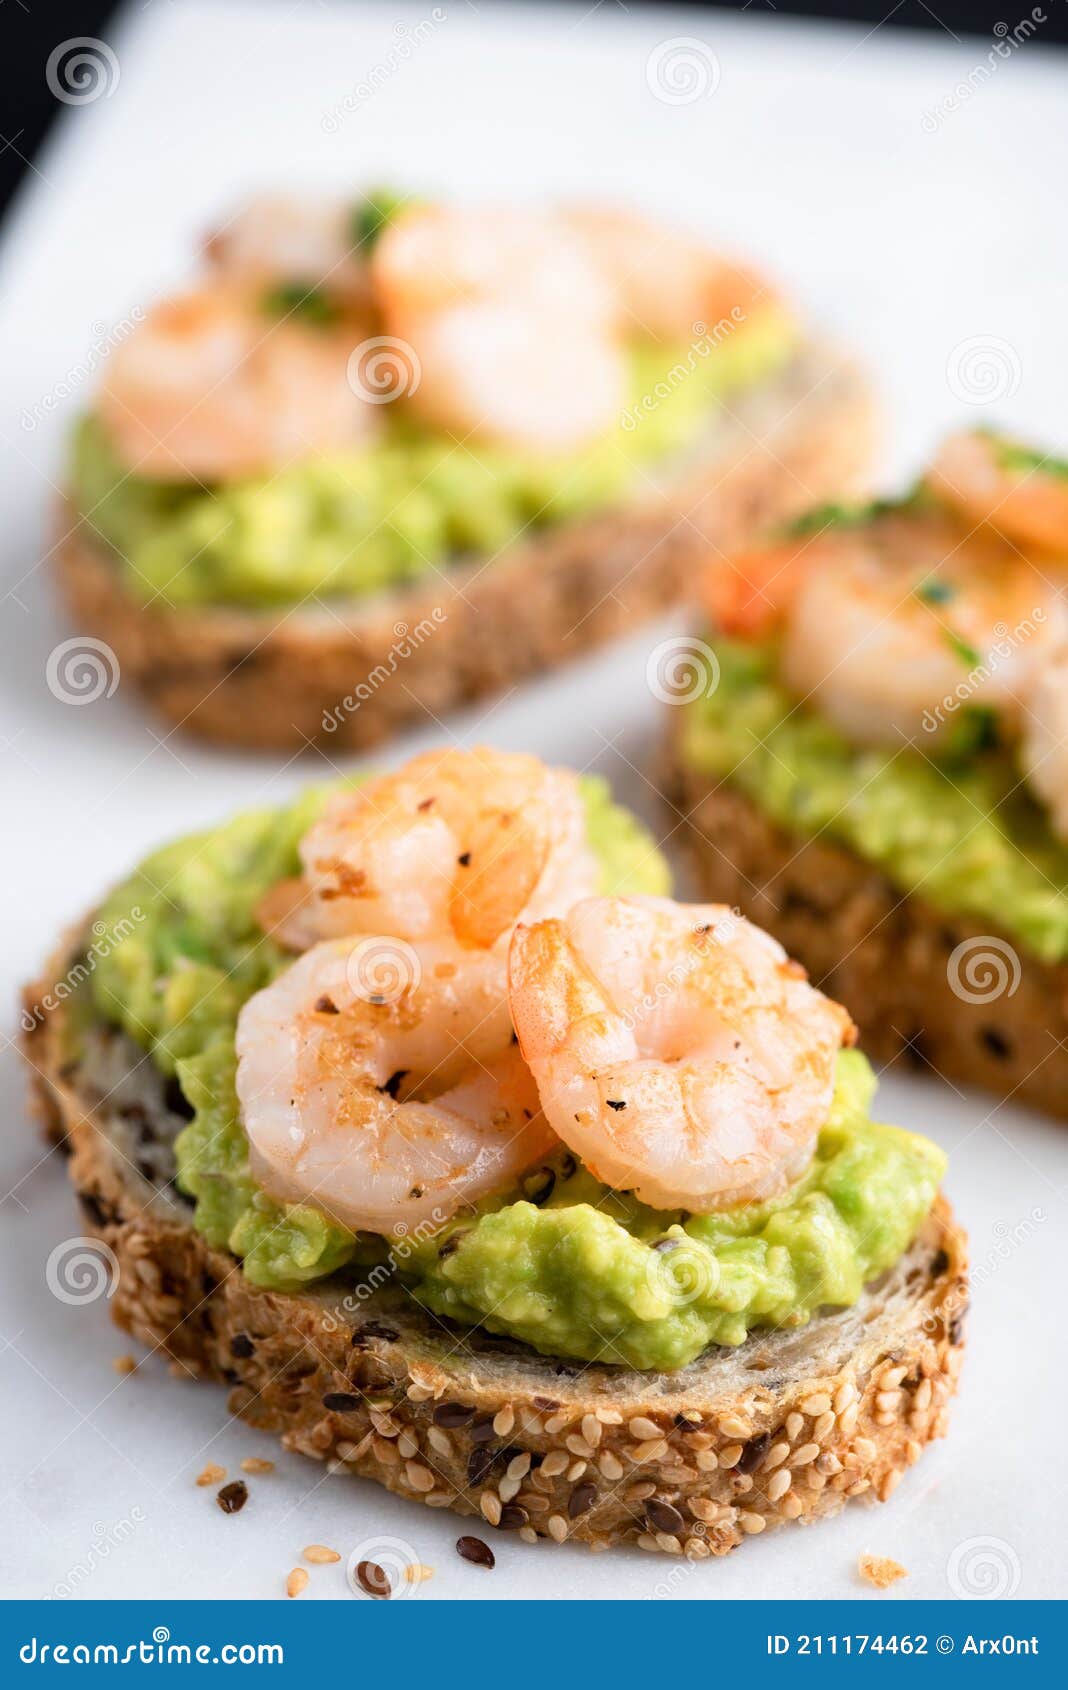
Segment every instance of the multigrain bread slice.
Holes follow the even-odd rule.
[[[676,840],[692,859],[701,896],[733,906],[778,938],[824,992],[849,1005],[866,1052],[881,1063],[900,1060],[1068,1118],[1068,966],[1046,964],[1026,954],[1018,944],[973,921],[948,916],[915,895],[907,895],[855,853],[833,842],[786,833],[767,817],[756,802],[726,782],[689,767],[680,753],[683,710],[674,713],[658,785],[674,812]]]
[[[144,604],[128,591],[117,560],[64,504],[54,556],[61,591],[78,632],[105,641],[114,651],[122,679],[142,691],[168,722],[209,739],[259,749],[296,749],[310,742],[360,749],[513,683],[526,675],[556,666],[639,625],[684,597],[693,573],[710,548],[729,549],[822,500],[860,490],[872,454],[873,414],[868,388],[855,368],[824,348],[809,348],[778,378],[722,407],[698,449],[646,482],[636,503],[548,528],[493,559],[475,559],[373,600],[257,610],[211,606],[171,609],[159,598]]]
[[[469,1515],[528,1539],[579,1540],[598,1548],[621,1542],[694,1558],[722,1555],[767,1527],[828,1516],[853,1497],[886,1500],[927,1442],[943,1434],[961,1360],[967,1296],[965,1240],[941,1198],[905,1257],[849,1310],[827,1312],[802,1329],[755,1333],[738,1349],[715,1349],[674,1375],[546,1359],[517,1343],[451,1327],[422,1310],[397,1285],[358,1286],[340,1277],[295,1295],[264,1291],[248,1282],[234,1258],[207,1245],[173,1183],[172,1135],[181,1126],[161,1075],[123,1035],[103,1032],[82,1040],[74,1061],[52,984],[71,963],[67,950],[27,993],[26,1050],[46,1130],[65,1147],[87,1230],[111,1250],[116,1280],[110,1308],[120,1325],[187,1373],[230,1385],[229,1409],[257,1427],[279,1433],[286,1447],[376,1481],[402,1496]]]

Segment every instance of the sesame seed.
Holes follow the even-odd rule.
[[[890,1390],[900,1385],[906,1376],[908,1369],[907,1364],[900,1364],[884,1370],[878,1381],[878,1385],[881,1390]]]
[[[243,1471],[250,1474],[259,1475],[271,1473],[275,1468],[275,1463],[271,1460],[259,1457],[249,1457],[242,1460],[240,1464]]]
[[[307,1545],[301,1552],[305,1560],[312,1564],[330,1564],[338,1562],[341,1558],[338,1552],[326,1546],[318,1544]]]
[[[498,1493],[503,1504],[510,1502],[517,1496],[521,1486],[521,1480],[517,1478],[511,1478],[506,1475],[498,1483]]]
[[[406,1394],[408,1399],[416,1403],[420,1403],[430,1400],[433,1396],[433,1388],[421,1382],[413,1380],[407,1388]]]
[[[782,1500],[780,1507],[781,1514],[788,1519],[797,1519],[803,1510],[802,1500],[791,1491]]]
[[[665,1533],[656,1533],[656,1540],[658,1547],[666,1553],[675,1554],[680,1554],[683,1548],[677,1536]]]
[[[112,1365],[115,1372],[121,1376],[131,1375],[136,1369],[137,1363],[132,1355],[126,1354],[113,1358]]]
[[[286,1592],[288,1597],[294,1598],[300,1595],[307,1586],[310,1578],[305,1568],[297,1567],[290,1571],[286,1583]]]
[[[655,1537],[647,1533],[643,1533],[638,1536],[637,1540],[637,1546],[644,1550],[652,1552],[657,1552],[660,1547]]]
[[[742,1531],[748,1535],[757,1535],[765,1529],[766,1523],[764,1516],[755,1512],[745,1511],[738,1514],[738,1523]]]
[[[422,1464],[409,1460],[406,1464],[405,1471],[409,1484],[417,1491],[425,1493],[433,1489],[435,1485],[435,1477],[432,1471]]]
[[[813,1427],[813,1436],[821,1445],[826,1442],[836,1423],[836,1418],[833,1410],[828,1410],[817,1417]]]
[[[373,1427],[380,1436],[391,1439],[398,1437],[401,1429],[388,1415],[384,1415],[372,1409],[370,1416],[370,1420]]]
[[[877,1447],[874,1442],[865,1437],[857,1437],[854,1442],[853,1448],[856,1455],[864,1462],[870,1462],[875,1460],[877,1455]]]
[[[714,1524],[725,1514],[726,1510],[725,1506],[703,1497],[688,1498],[687,1507],[695,1519],[705,1524]]]
[[[594,1450],[583,1436],[576,1434],[570,1434],[565,1439],[565,1446],[572,1454],[587,1460],[593,1457]]]
[[[583,1477],[587,1469],[588,1463],[584,1460],[580,1459],[572,1462],[568,1468],[566,1476],[569,1482],[574,1482]]]
[[[839,1429],[843,1436],[849,1437],[855,1429],[859,1418],[859,1405],[854,1401],[843,1410],[838,1412],[838,1419]]]
[[[482,1515],[490,1524],[495,1526],[500,1523],[502,1507],[499,1497],[492,1491],[484,1489],[479,1498],[479,1505]]]
[[[719,1453],[717,1465],[725,1471],[735,1466],[742,1457],[744,1446],[738,1443],[734,1443],[723,1448]]]
[[[548,1477],[556,1476],[565,1472],[569,1464],[567,1456],[562,1451],[552,1451],[546,1456],[541,1464],[540,1471]]]
[[[715,1452],[711,1450],[701,1450],[694,1457],[695,1464],[699,1470],[707,1472],[716,1470],[718,1464]]]
[[[537,1543],[538,1539],[538,1533],[531,1525],[524,1525],[519,1528],[518,1534],[521,1540],[528,1543]]]
[[[520,1480],[525,1477],[530,1470],[532,1457],[529,1452],[521,1452],[512,1458],[507,1467],[506,1472],[508,1478]]]
[[[400,1455],[405,1459],[409,1459],[417,1454],[419,1450],[418,1439],[410,1429],[406,1428],[400,1435],[397,1446]]]
[[[630,1434],[637,1442],[641,1442],[659,1439],[661,1435],[659,1427],[649,1417],[640,1415],[632,1418],[628,1423],[628,1430]]]
[[[750,1435],[751,1429],[747,1423],[738,1416],[727,1416],[719,1419],[719,1428],[722,1434],[727,1437],[746,1440]]]
[[[805,1400],[802,1404],[802,1411],[811,1417],[816,1418],[825,1413],[831,1408],[831,1399],[828,1393],[817,1393]]]
[[[568,1527],[567,1522],[563,1516],[557,1513],[550,1515],[546,1523],[549,1534],[556,1542],[563,1542],[568,1534]]]
[[[198,1487],[207,1487],[220,1483],[226,1476],[226,1468],[213,1463],[208,1463],[197,1476],[195,1482]]]
[[[515,1414],[513,1408],[509,1405],[505,1405],[495,1416],[493,1422],[493,1430],[497,1436],[506,1437],[512,1430],[515,1423]]]
[[[907,1463],[910,1465],[914,1464],[919,1458],[921,1453],[921,1445],[916,1439],[910,1439],[906,1441],[905,1452]]]
[[[932,1395],[932,1388],[930,1379],[923,1379],[917,1389],[913,1398],[913,1409],[920,1411],[924,1410],[929,1406]]]
[[[384,1465],[390,1466],[399,1464],[400,1456],[394,1444],[390,1441],[372,1433],[371,1447],[376,1458]]]
[[[602,1427],[600,1422],[594,1414],[588,1412],[583,1418],[581,1424],[582,1434],[586,1442],[592,1449],[596,1449],[600,1444],[602,1435]]]
[[[604,1477],[611,1482],[621,1479],[624,1474],[623,1465],[611,1451],[603,1451],[600,1456],[598,1463],[599,1469]]]
[[[799,1435],[803,1427],[803,1416],[796,1411],[792,1411],[788,1416],[785,1423],[786,1437],[793,1443]]]
[[[414,1563],[406,1566],[404,1575],[407,1582],[414,1584],[425,1582],[433,1577],[434,1569],[430,1566],[418,1563]]]
[[[834,1397],[833,1406],[836,1414],[841,1414],[856,1400],[857,1394],[855,1387],[851,1382],[846,1381],[839,1386]]]
[[[665,1458],[668,1452],[668,1446],[665,1440],[661,1438],[646,1441],[629,1447],[626,1453],[631,1461],[636,1464],[660,1461]]]
[[[639,1481],[629,1487],[625,1495],[625,1500],[630,1503],[640,1502],[655,1494],[657,1486],[653,1481]]]
[[[769,1471],[781,1465],[790,1452],[790,1445],[784,1440],[773,1445],[767,1454],[764,1464],[764,1470]]]
[[[900,1390],[886,1390],[877,1392],[875,1399],[876,1409],[884,1413],[893,1413],[899,1406],[902,1394]]]
[[[765,1490],[770,1502],[776,1502],[789,1490],[792,1480],[789,1469],[781,1468],[771,1476]]]
[[[884,1427],[890,1427],[894,1425],[896,1420],[895,1412],[883,1410],[875,1413],[872,1417],[876,1425]]]
[[[595,1411],[598,1421],[603,1425],[621,1425],[623,1421],[623,1416],[618,1410],[600,1407]]]
[[[427,1428],[426,1434],[428,1445],[438,1454],[447,1458],[451,1457],[453,1453],[453,1447],[452,1442],[447,1433],[437,1426],[432,1425]]]
[[[558,1413],[547,1418],[544,1425],[546,1435],[553,1436],[562,1431],[568,1423],[569,1417],[567,1413]]]
[[[893,1468],[886,1474],[879,1489],[878,1495],[880,1500],[885,1502],[898,1486],[903,1475],[901,1469]]]
[[[795,1468],[806,1465],[815,1460],[819,1452],[819,1445],[815,1442],[809,1442],[796,1450],[792,1457],[791,1466]]]

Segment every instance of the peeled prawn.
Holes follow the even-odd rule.
[[[509,1000],[523,1056],[533,1072],[546,1118],[558,1135],[607,1186],[631,1191],[654,1208],[703,1212],[774,1195],[804,1171],[830,1107],[838,1048],[856,1035],[847,1012],[810,986],[776,941],[723,906],[683,906],[658,897],[588,898],[563,918],[516,928],[509,959]]]
[[[453,944],[430,944],[414,949],[387,937],[327,941],[313,947],[243,1006],[237,1026],[237,1091],[249,1143],[251,1172],[263,1189],[280,1201],[311,1204],[349,1229],[400,1235],[419,1225],[435,1230],[460,1208],[504,1188],[553,1148],[556,1138],[539,1109],[536,1087],[514,1043],[510,1016],[495,973],[464,961]]]
[[[928,486],[972,523],[988,523],[1010,539],[1026,547],[1036,546],[1058,552],[1068,562],[1068,462],[1024,448],[992,434],[979,431],[959,433],[946,441],[927,475]]]
[[[265,311],[260,295],[216,283],[157,305],[111,354],[99,402],[100,417],[115,448],[127,466],[141,476],[170,480],[222,481],[282,467],[304,456],[362,445],[381,427],[380,411],[349,378],[349,360],[360,339],[360,330],[347,320],[311,323],[296,313],[280,318]]]

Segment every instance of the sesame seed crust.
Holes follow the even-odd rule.
[[[116,1150],[110,1123],[67,1058],[61,1006],[38,1021],[26,1041],[37,1105],[50,1136],[70,1150],[68,1168],[83,1205],[86,1231],[105,1240],[119,1264],[111,1312],[122,1328],[189,1374],[230,1384],[230,1411],[336,1472],[370,1477],[400,1495],[467,1516],[526,1541],[631,1544],[652,1553],[712,1559],[780,1524],[829,1516],[854,1496],[886,1501],[929,1441],[944,1434],[961,1361],[967,1303],[966,1242],[942,1197],[903,1262],[868,1289],[855,1309],[829,1312],[802,1329],[755,1333],[738,1349],[714,1349],[675,1375],[543,1359],[519,1344],[446,1327],[392,1287],[348,1301],[338,1280],[293,1295],[259,1289],[189,1225],[189,1207],[164,1187],[149,1185]],[[28,1004],[45,1002],[47,985],[70,965],[65,953],[27,993]]]

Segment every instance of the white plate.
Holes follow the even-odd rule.
[[[383,181],[475,194],[631,194],[710,229],[772,267],[830,331],[855,344],[878,374],[888,405],[888,475],[913,470],[948,423],[1002,419],[1063,445],[1068,227],[1061,212],[1068,162],[1061,55],[1032,38],[1022,45],[786,24],[775,17],[507,8],[210,4],[131,9],[116,42],[118,84],[65,115],[7,226],[0,276],[0,426],[8,457],[0,498],[6,584],[1,668],[6,999],[42,958],[56,931],[153,842],[295,789],[324,765],[238,758],[163,734],[125,693],[76,709],[49,694],[45,662],[62,636],[47,583],[45,518],[59,472],[62,430],[92,389],[94,353],[132,306],[187,265],[192,239],[249,188],[284,181],[326,187]],[[79,1228],[60,1157],[46,1154],[24,1118],[22,1077],[5,1055],[2,1312],[7,1433],[2,1445],[4,1590],[34,1595],[277,1595],[303,1544],[320,1540],[344,1551],[390,1536],[438,1571],[419,1596],[864,1596],[854,1568],[862,1549],[897,1557],[910,1571],[898,1592],[936,1598],[991,1569],[991,1588],[1037,1597],[1058,1592],[1067,1453],[1054,1406],[1065,1401],[1063,1228],[1068,1132],[1016,1109],[905,1077],[885,1082],[881,1113],[931,1132],[952,1154],[949,1189],[971,1231],[978,1268],[964,1387],[948,1441],[927,1453],[887,1506],[749,1544],[743,1554],[693,1569],[636,1552],[597,1556],[493,1535],[499,1566],[488,1576],[455,1557],[458,1521],[324,1472],[227,1419],[222,1391],[171,1380],[158,1360],[120,1380],[110,1361],[129,1347],[96,1306],[58,1303],[44,1285],[48,1253]],[[654,634],[447,725],[459,740],[492,740],[604,771],[657,828],[667,831],[648,770],[660,719],[642,678]],[[241,1515],[226,1519],[192,1477],[210,1459],[231,1469],[247,1454],[279,1455]],[[342,1568],[313,1569],[307,1597],[345,1594]]]

